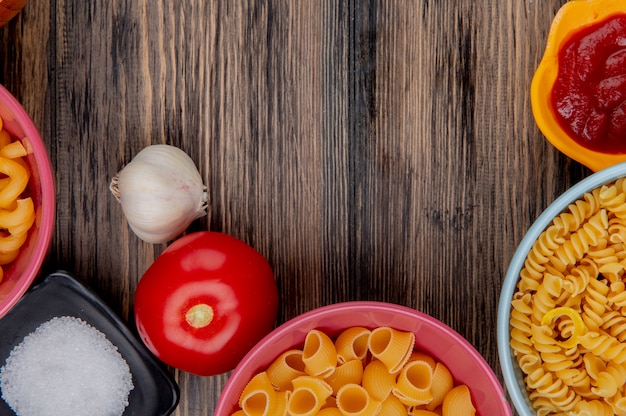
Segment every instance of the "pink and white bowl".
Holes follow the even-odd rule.
[[[38,275],[50,245],[55,221],[55,188],[53,172],[50,159],[45,145],[37,129],[29,116],[18,101],[4,86],[0,85],[0,116],[3,121],[3,127],[13,138],[21,141],[28,153],[25,158],[30,169],[31,174],[27,188],[25,192],[33,199],[36,217],[35,222],[29,231],[28,238],[20,250],[18,257],[9,265],[4,267],[4,275],[0,285],[0,319],[19,301]]]
[[[411,331],[416,335],[415,349],[429,354],[448,367],[456,383],[465,384],[469,387],[478,416],[507,416],[512,414],[499,380],[485,360],[469,342],[451,328],[430,316],[408,307],[381,302],[357,301],[329,305],[307,312],[288,321],[277,328],[260,341],[242,360],[232,373],[222,392],[216,407],[214,416],[230,416],[238,407],[238,400],[247,382],[257,373],[264,370],[283,352],[293,348],[301,348],[308,330],[320,329],[332,337],[337,336],[342,330],[354,326],[364,326],[371,329],[381,326],[390,326],[402,331]]]

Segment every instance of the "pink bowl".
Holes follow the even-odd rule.
[[[4,276],[0,285],[0,318],[4,316],[24,294],[37,276],[50,245],[55,218],[55,188],[52,167],[46,148],[38,132],[30,118],[20,104],[4,87],[0,84],[0,116],[3,121],[3,128],[8,131],[11,136],[20,140],[28,152],[26,159],[31,171],[31,175],[26,193],[33,198],[36,214],[36,221],[29,231],[29,235],[18,256],[12,263],[4,268]]]
[[[371,329],[380,326],[390,326],[400,330],[413,332],[416,336],[416,348],[431,355],[437,360],[443,362],[450,370],[456,383],[466,384],[470,390],[479,415],[485,416],[500,415],[513,415],[506,399],[501,384],[482,356],[472,347],[470,343],[449,327],[434,318],[410,308],[392,304],[377,302],[346,302],[318,308],[303,314],[285,323],[263,338],[242,360],[233,372],[223,390],[215,410],[215,416],[230,416],[238,406],[239,397],[247,382],[257,373],[267,368],[275,358],[288,349],[302,347],[306,333],[313,328],[322,330],[332,337],[336,336],[343,330],[352,326],[364,326]]]

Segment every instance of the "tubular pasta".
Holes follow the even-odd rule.
[[[10,159],[14,159],[26,156],[27,152],[22,143],[18,141],[15,141],[0,147],[0,157],[2,157]]]
[[[13,261],[18,256],[19,252],[19,248],[16,249],[8,251],[0,251],[0,265],[4,265],[9,263]],[[0,270],[2,269],[0,266]]]
[[[368,347],[373,356],[383,362],[387,368],[391,373],[396,373],[401,370],[403,365],[407,362],[413,350],[415,341],[415,335],[411,332],[407,332],[399,331],[393,328],[387,327],[378,327],[371,332],[369,339]]]
[[[12,139],[9,133],[3,129],[2,119],[0,117],[0,283],[4,275],[2,267],[10,263],[17,257],[20,247],[25,243],[28,232],[36,220],[33,201],[28,197],[22,197],[30,178],[30,170],[23,157],[27,155],[27,151],[20,141]]]
[[[333,342],[328,335],[318,330],[312,330],[306,335],[302,358],[307,373],[313,376],[328,377],[335,371],[337,362],[337,352]]]
[[[10,180],[6,186],[0,190],[0,208],[10,208],[15,201],[25,190],[29,179],[28,171],[19,163],[14,160],[0,157],[0,172],[8,176]]]

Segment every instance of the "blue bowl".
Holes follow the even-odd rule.
[[[553,202],[537,219],[528,231],[515,252],[508,269],[505,277],[499,301],[497,329],[498,355],[507,391],[516,410],[522,416],[535,416],[536,412],[533,408],[527,392],[523,374],[517,363],[510,346],[510,323],[511,303],[525,260],[533,245],[540,235],[551,223],[554,218],[567,209],[568,205],[580,198],[586,193],[612,182],[621,177],[626,176],[626,162],[605,169],[593,174],[570,188]]]

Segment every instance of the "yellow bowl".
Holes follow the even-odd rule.
[[[556,15],[552,23],[543,57],[536,71],[531,84],[531,106],[536,123],[544,135],[553,146],[566,155],[594,171],[598,171],[626,160],[626,154],[614,154],[598,152],[584,147],[574,140],[559,124],[556,111],[553,107],[550,93],[557,77],[558,69],[558,55],[562,46],[570,37],[574,33],[584,28],[597,23],[615,14],[626,14],[626,0],[573,0],[564,4]]]
[[[6,24],[14,17],[19,13],[26,4],[27,0],[0,0],[0,28]]]

